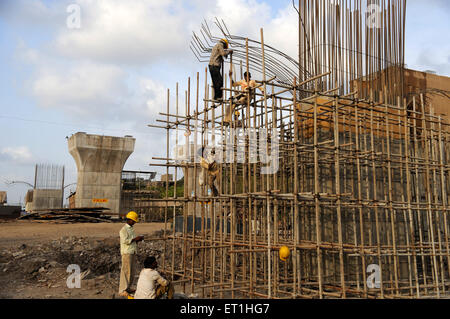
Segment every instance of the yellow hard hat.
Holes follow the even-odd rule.
[[[132,211],[130,211],[126,216],[127,219],[130,219],[136,222],[137,224],[138,220],[138,214],[136,212]]]
[[[240,115],[240,112],[239,111],[235,111],[235,115],[238,116]]]
[[[222,38],[221,41],[226,44],[226,48],[228,48],[229,44],[228,40],[226,38]]]
[[[282,246],[279,250],[279,254],[280,258],[282,261],[286,261],[287,259],[290,255],[290,251],[288,247],[286,246]]]

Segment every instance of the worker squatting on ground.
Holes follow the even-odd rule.
[[[126,216],[127,222],[122,228],[119,233],[120,235],[120,248],[122,264],[121,268],[119,290],[119,296],[127,297],[134,292],[131,288],[133,281],[135,273],[136,260],[137,248],[137,243],[143,240],[145,238],[142,236],[135,236],[133,225],[138,222],[138,216],[136,212],[130,211]]]
[[[251,80],[251,73],[244,72],[244,79],[237,82],[232,81],[232,87],[240,86],[242,92],[235,96],[230,103],[231,105],[227,104],[226,109],[224,123],[231,124],[231,119],[235,106],[240,105],[247,105],[247,99],[248,95],[251,103],[255,95],[254,91],[257,87],[264,95],[264,87],[256,85],[258,84],[253,80]],[[232,70],[230,70],[229,74],[232,78]]]
[[[217,163],[215,160],[215,151],[213,148],[209,153],[209,154],[205,156],[204,152],[204,147],[199,151],[201,152],[200,165],[202,168],[202,172],[200,176],[199,181],[200,186],[205,185],[205,180],[212,192],[215,197],[219,195],[219,193],[214,183],[219,174],[219,168]]]
[[[149,256],[144,261],[144,268],[140,273],[134,298],[137,299],[158,299],[167,293],[167,299],[173,299],[174,292],[174,288],[172,283],[166,279],[162,277],[160,273],[156,269],[158,265],[155,256]]]
[[[222,88],[223,86],[223,77],[221,71],[224,56],[226,59],[230,53],[234,53],[232,49],[228,49],[228,39],[221,39],[213,48],[211,54],[209,64],[209,69],[213,84],[214,92],[214,100],[218,101],[222,100],[223,94]]]

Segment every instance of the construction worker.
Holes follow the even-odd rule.
[[[213,148],[208,156],[203,157],[204,147],[201,150],[200,166],[203,168],[202,173],[199,180],[200,186],[204,186],[205,177],[208,185],[212,192],[215,197],[219,195],[219,193],[214,183],[219,174],[219,168],[215,159],[215,151]]]
[[[209,64],[209,69],[213,84],[214,90],[214,100],[219,102],[222,100],[223,94],[222,90],[223,84],[223,77],[221,73],[222,63],[223,65],[223,59],[228,57],[228,55],[233,53],[233,49],[228,49],[229,45],[227,39],[221,39],[213,48],[211,54]]]
[[[156,269],[158,265],[155,256],[149,256],[144,261],[144,268],[140,273],[134,298],[137,299],[158,299],[167,293],[167,299],[173,299],[174,292],[174,288],[172,283],[166,279],[162,277],[160,273]]]
[[[234,110],[235,106],[240,105],[247,105],[247,97],[250,96],[250,104],[254,97],[254,89],[257,88],[264,94],[264,90],[263,86],[257,86],[257,83],[253,80],[251,80],[251,72],[244,72],[244,79],[237,82],[232,81],[232,87],[240,86],[242,92],[235,96],[232,100],[231,106],[229,105],[226,106],[226,112],[224,122],[228,124],[231,122],[231,117]],[[232,76],[232,70],[230,70],[229,75]],[[239,114],[234,114],[237,115]]]
[[[119,296],[127,297],[135,291],[131,287],[132,283],[133,283],[136,260],[137,248],[137,243],[143,240],[145,238],[142,236],[135,236],[133,225],[138,222],[138,216],[136,212],[130,211],[126,216],[126,223],[119,232],[120,236],[120,248],[122,264],[121,268],[119,290]]]

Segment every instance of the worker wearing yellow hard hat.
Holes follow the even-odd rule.
[[[225,49],[228,49],[229,43],[227,39],[225,38],[221,38],[223,39],[219,40],[225,44]]]
[[[282,246],[279,250],[279,256],[282,261],[286,261],[289,257],[290,255],[290,251],[288,247],[286,246]]]
[[[126,216],[127,219],[131,219],[132,220],[136,223],[138,222],[138,214],[136,212],[132,211],[130,211]]]
[[[134,279],[137,249],[137,243],[143,240],[145,238],[142,236],[135,236],[133,225],[138,222],[139,218],[137,213],[131,210],[126,216],[126,223],[119,232],[120,236],[120,250],[122,263],[121,268],[119,288],[119,296],[128,297],[135,291],[131,287]]]

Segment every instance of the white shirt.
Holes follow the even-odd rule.
[[[144,268],[140,273],[134,298],[137,299],[155,299],[156,295],[156,290],[157,284],[164,286],[168,285],[168,281],[161,276],[158,271],[148,268]]]
[[[132,239],[136,237],[134,231],[133,227],[128,224],[125,224],[122,228],[119,233],[120,235],[120,250],[122,255],[125,254],[136,254],[137,250],[137,246],[136,242],[131,242]]]

